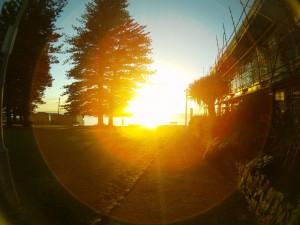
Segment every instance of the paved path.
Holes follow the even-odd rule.
[[[167,137],[168,139],[161,152],[136,183],[118,205],[109,213],[109,217],[122,221],[135,224],[162,224],[190,219],[203,213],[218,204],[232,192],[234,188],[233,184],[229,183],[224,177],[208,164],[202,160],[203,151],[193,145],[185,129],[180,129],[173,135]],[[102,224],[109,224],[107,220]],[[112,221],[111,224],[117,223]]]

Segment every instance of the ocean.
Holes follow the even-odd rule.
[[[185,125],[185,114],[177,114],[173,116],[168,120],[160,123],[159,125]],[[124,126],[135,124],[136,123],[132,123],[131,118],[127,117],[114,117],[114,126],[122,126],[122,119],[124,122]],[[86,126],[90,126],[97,125],[98,122],[97,117],[89,116],[84,116],[84,125]],[[108,117],[105,116],[104,119],[103,118],[105,124],[108,124]],[[190,118],[190,114],[188,114],[187,117],[187,123],[189,122]]]

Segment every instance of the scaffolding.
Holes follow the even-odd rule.
[[[210,73],[216,73],[230,81],[230,94],[223,100],[227,102],[232,102],[236,101],[243,96],[260,90],[268,88],[274,96],[275,100],[279,102],[282,111],[292,110],[294,114],[300,112],[300,28],[299,21],[296,20],[286,2],[277,0],[255,0],[251,7],[246,3],[241,3],[243,10],[239,20],[235,23],[232,16],[231,9],[229,8],[234,29],[229,38],[226,37],[226,33],[224,25],[223,45],[220,48],[218,43],[218,53],[216,63]]]

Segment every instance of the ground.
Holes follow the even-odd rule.
[[[50,224],[66,224],[67,218],[72,215],[74,221],[82,221],[75,224],[90,224],[96,221],[100,224],[211,224],[256,224],[255,217],[247,208],[242,196],[235,188],[235,184],[220,173],[210,164],[203,160],[204,149],[200,148],[187,127],[175,126],[165,126],[153,130],[149,130],[139,127],[100,128],[92,127],[87,128],[78,127],[74,128],[62,127],[35,127],[34,132],[35,136],[30,136],[30,131],[24,129],[20,131],[10,130],[6,132],[7,145],[12,149],[12,162],[13,172],[20,195],[21,202],[31,206],[31,210],[25,210],[27,217],[57,217]],[[12,139],[15,134],[19,135],[20,143],[15,143]],[[54,204],[58,204],[51,214],[48,209]],[[41,198],[44,204],[37,203]],[[31,152],[33,148],[37,149],[35,153]],[[35,146],[27,147],[34,142]],[[22,168],[22,160],[26,166]],[[39,190],[32,193],[35,188]],[[31,218],[31,224],[35,224]],[[26,135],[25,139],[20,138]]]

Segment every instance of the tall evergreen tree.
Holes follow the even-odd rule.
[[[11,55],[7,69],[5,84],[4,101],[7,123],[11,124],[11,118],[18,116],[22,119],[24,124],[28,124],[28,119],[30,114],[39,104],[43,103],[42,99],[45,89],[52,85],[52,78],[50,72],[51,64],[59,62],[53,53],[60,52],[60,46],[55,44],[61,36],[58,32],[58,28],[55,27],[55,22],[68,0],[36,0],[30,2],[26,12],[23,17],[20,23],[13,51]],[[11,0],[5,4],[0,15],[0,22],[1,26],[0,31],[0,45],[2,46],[4,36],[10,24],[12,24],[16,17],[22,1],[18,0]]]
[[[86,5],[86,10],[79,21],[81,22],[80,26],[74,28],[77,34],[67,39],[70,46],[67,53],[72,53],[69,62],[74,65],[68,72],[68,77],[75,82],[65,86],[66,89],[65,93],[68,97],[65,108],[69,114],[80,114],[98,117],[98,125],[103,125],[103,115],[109,115],[109,124],[113,126],[113,117],[121,115],[123,109],[127,106],[127,102],[133,97],[135,89],[139,83],[144,82],[147,76],[154,73],[147,67],[153,62],[150,57],[151,51],[151,40],[148,33],[145,30],[145,26],[140,25],[132,19],[126,9],[128,5],[126,0],[94,0]]]

